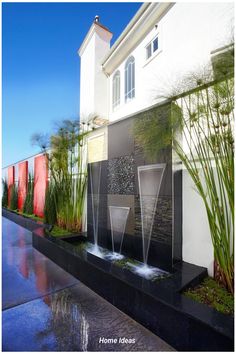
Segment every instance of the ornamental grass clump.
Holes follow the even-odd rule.
[[[87,181],[86,156],[83,152],[85,143],[85,139],[87,134],[87,130],[85,125],[81,125],[76,121],[65,120],[57,131],[57,133],[51,137],[50,148],[50,168],[51,178],[50,185],[53,184],[55,205],[56,209],[57,221],[58,226],[67,230],[80,232],[82,229],[82,221]]]
[[[16,185],[14,183],[11,188],[10,201],[10,206],[9,206],[11,210],[17,210],[18,208],[18,189]]]
[[[28,215],[32,215],[33,213],[33,208],[34,190],[34,179],[32,174],[30,173],[29,172],[27,187],[27,191],[26,196],[23,207],[23,213]]]
[[[234,78],[227,78],[222,81],[218,82],[198,88],[190,93],[174,100],[173,104],[172,117],[175,121],[179,117],[181,121],[180,124],[182,135],[182,139],[173,139],[173,147],[189,173],[193,181],[198,192],[202,198],[206,209],[214,251],[215,267],[215,277],[218,282],[222,284],[233,294],[234,288],[233,284],[234,278],[234,133]]]
[[[2,179],[2,192],[3,190],[2,197],[2,207],[3,207],[7,208],[8,206],[8,188],[7,181],[4,179]]]
[[[174,158],[178,157],[182,162],[192,178],[196,189],[204,203],[208,220],[214,252],[215,267],[214,274],[215,279],[233,294],[234,288],[234,79],[232,70],[227,71],[224,63],[217,62],[217,69],[222,68],[220,77],[212,72],[204,81],[204,76],[200,78],[196,75],[187,78],[186,85],[182,84],[181,88],[182,94],[168,97],[169,101],[163,105],[170,114],[162,119],[163,113],[160,106],[154,113],[150,114],[144,119],[137,119],[134,125],[135,140],[143,149],[146,156],[150,161],[155,160],[159,152],[172,148],[174,152]],[[231,49],[230,59],[234,57]]]
[[[44,153],[48,150],[48,159],[50,175],[49,183],[46,192],[45,200],[44,217],[45,222],[52,225],[57,224],[59,227],[69,231],[76,232],[82,231],[82,222],[87,184],[87,167],[86,138],[90,129],[90,122],[86,123],[80,123],[76,120],[64,120],[57,128],[55,134],[50,137],[48,143],[46,137],[41,134],[35,134],[32,138],[32,142],[39,145]]]

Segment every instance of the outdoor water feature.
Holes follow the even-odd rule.
[[[112,260],[116,260],[121,259],[124,257],[121,253],[124,235],[128,216],[129,214],[130,209],[129,207],[109,206],[110,223],[111,227],[112,249],[112,254],[108,257]]]
[[[179,210],[181,189],[181,176],[176,174],[173,169],[172,148],[167,148],[150,158],[137,138],[137,132],[134,128],[139,120],[142,124],[137,127],[141,133],[147,117],[140,115],[107,126],[107,153],[104,159],[89,162],[88,167],[87,221],[87,240],[90,244],[89,252],[115,264],[114,253],[124,256],[122,260],[117,262],[122,265],[129,261],[134,265],[139,265],[137,270],[132,268],[132,272],[138,272],[142,277],[154,272],[152,268],[161,269],[171,273],[175,261],[181,260],[181,217]],[[118,221],[117,216],[112,215],[119,211],[125,214]],[[125,210],[121,208],[130,208],[126,221]],[[156,107],[157,112],[150,114],[155,118],[159,111]],[[178,214],[178,221],[174,216]],[[122,237],[122,229],[124,229],[124,234]],[[108,207],[116,207],[121,209],[110,208]],[[177,178],[180,182],[176,184]],[[174,193],[175,189],[179,193]]]
[[[91,253],[98,256],[98,257],[102,257],[103,256],[101,251],[98,245],[98,230],[99,214],[100,194],[101,172],[101,164],[100,162],[98,163],[89,165],[90,171],[90,183],[92,202],[92,209],[93,227],[94,243],[93,247],[89,247],[88,250]]]
[[[160,164],[154,164],[142,166],[138,166],[138,180],[140,201],[141,213],[142,236],[143,254],[143,264],[138,266],[133,266],[135,271],[139,274],[145,277],[150,277],[155,276],[159,274],[163,274],[163,271],[159,269],[148,265],[148,257],[152,232],[156,210],[159,194],[164,172],[166,167],[165,163]]]
[[[118,206],[112,205],[108,206],[100,204],[101,180],[101,163],[94,163],[89,165],[90,181],[90,185],[92,217],[93,239],[94,244],[88,246],[88,251],[94,255],[112,261],[120,260],[124,258],[122,254],[122,246],[128,217],[131,208],[127,206]],[[135,261],[134,263],[127,262],[129,269],[134,272],[145,278],[151,278],[165,275],[166,272],[158,268],[148,264],[148,258],[152,234],[155,215],[162,181],[166,166],[165,163],[138,166],[137,171],[139,195],[139,199],[141,214],[140,214],[142,234],[142,262]],[[98,235],[100,215],[100,208],[107,209],[110,219],[110,228],[112,252],[108,251],[107,246],[98,244]],[[124,253],[128,253],[125,247]],[[108,238],[109,231],[106,236]],[[136,258],[134,254],[132,258]]]

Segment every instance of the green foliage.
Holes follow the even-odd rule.
[[[14,183],[11,187],[10,194],[10,209],[13,210],[17,210],[18,208],[18,189],[16,185]]]
[[[234,296],[230,293],[223,287],[218,284],[213,278],[207,277],[202,283],[196,287],[188,290],[183,294],[185,295],[193,300],[198,302],[203,303],[225,314],[232,315],[234,314]]]
[[[181,140],[173,138],[173,146],[179,157],[185,166],[194,182],[195,186],[205,205],[209,223],[214,251],[215,260],[218,271],[215,275],[220,282],[233,294],[234,265],[234,135],[233,131],[234,117],[234,79],[230,78],[213,84],[213,85],[202,88],[175,100],[175,105],[178,105],[182,112],[183,127]]]
[[[68,230],[72,232],[80,232],[82,228],[82,221],[87,183],[87,163],[85,147],[86,138],[91,128],[91,121],[81,123],[80,125],[79,121],[64,120],[58,127],[54,135],[50,136],[50,142],[48,147],[47,138],[41,134],[35,134],[32,138],[32,142],[39,145],[44,153],[49,146],[50,152],[48,158],[50,173],[50,180],[48,189],[46,194],[45,209],[45,222],[52,224],[57,224],[60,228]],[[92,121],[97,117],[91,117]]]
[[[65,120],[62,124],[55,135],[51,137],[51,146],[50,163],[51,179],[54,185],[55,192],[57,221],[58,226],[73,232],[80,232],[82,229],[82,220],[87,181],[86,161],[84,151],[84,146],[88,132],[86,124],[82,126],[76,121]]]
[[[151,163],[161,159],[169,162],[172,157],[171,153],[173,138],[173,133],[177,134],[176,133],[180,130],[182,117],[181,112],[178,106],[174,104],[170,101],[165,104],[143,113],[136,117],[134,123],[134,135],[135,141],[139,148],[143,150],[146,159]],[[175,109],[175,115],[171,114]]]
[[[234,146],[234,78],[225,71],[225,60],[221,67],[224,78],[219,81],[209,82],[205,81],[203,76],[200,80],[194,75],[187,80],[186,86],[182,85],[182,94],[168,98],[172,101],[170,110],[168,105],[163,105],[163,109],[167,110],[167,114],[159,107],[149,113],[145,113],[142,117],[136,120],[134,125],[135,141],[143,148],[146,158],[150,161],[156,161],[159,153],[167,161],[167,157],[162,152],[172,148],[189,173],[199,194],[204,202],[209,223],[217,271],[214,277],[233,293],[234,265]],[[219,72],[221,60],[219,60],[217,69]],[[191,91],[185,92],[191,83]],[[233,56],[232,51],[229,55]]]
[[[56,203],[56,191],[53,182],[49,182],[48,186],[47,187],[45,196],[44,215],[44,222],[47,224],[53,225],[57,222]]]
[[[43,218],[39,217],[34,214],[27,214],[23,212],[19,212],[19,214],[28,218],[32,219],[36,221],[40,221],[43,222]]]
[[[2,188],[3,192],[2,197],[2,207],[3,207],[7,208],[8,206],[8,188],[7,181],[4,179],[2,179]]]
[[[61,228],[55,225],[51,231],[49,232],[50,231],[45,231],[50,235],[55,237],[59,237],[69,235],[73,233],[69,231]]]
[[[29,173],[27,188],[27,192],[26,197],[24,203],[23,209],[23,213],[27,214],[28,215],[33,215],[33,208],[34,190],[34,180],[32,175],[30,174]]]

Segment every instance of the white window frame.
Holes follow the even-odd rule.
[[[135,98],[135,60],[134,56],[130,56],[127,60],[125,64],[125,103],[126,103]]]
[[[156,28],[156,33],[154,34],[153,35],[152,39],[148,41],[148,42],[144,47],[143,63],[143,67],[145,67],[150,62],[158,55],[162,52],[162,27],[159,23],[158,26]],[[153,44],[156,38],[158,38],[158,47],[156,51],[153,51]],[[151,55],[148,59],[147,56],[147,49],[150,44],[151,46]]]
[[[159,32],[145,47],[146,61],[150,60],[154,55],[160,51],[160,47]],[[158,47],[155,51],[153,50],[154,42],[157,38],[158,42]],[[148,58],[147,56],[147,52],[148,48],[151,44],[151,54]]]
[[[113,76],[112,83],[112,106],[113,112],[120,104],[120,72],[118,69]]]

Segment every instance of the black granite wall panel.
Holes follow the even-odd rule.
[[[108,126],[108,160],[110,160],[114,158],[128,155],[133,153],[134,151],[134,145],[133,124],[133,120],[134,119],[130,118],[129,119],[125,119],[120,121],[116,123],[114,123]]]

